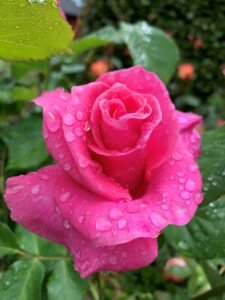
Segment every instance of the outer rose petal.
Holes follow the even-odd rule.
[[[161,166],[153,171],[149,180],[149,184],[142,198],[137,199],[132,201],[115,203],[108,201],[101,197],[90,192],[75,184],[69,177],[63,176],[58,181],[55,195],[57,204],[63,216],[71,222],[76,229],[97,245],[114,245],[120,243],[125,243],[140,237],[148,237],[155,238],[160,234],[161,230],[169,224],[184,225],[190,221],[202,199],[201,191],[202,183],[201,176],[194,158],[186,148],[184,142],[180,139],[171,158]],[[60,195],[66,190],[73,191],[73,196],[66,202],[60,201]]]
[[[148,94],[155,96],[159,103],[161,109],[162,115],[162,121],[154,131],[151,137],[149,144],[149,162],[148,169],[152,169],[158,166],[164,162],[171,154],[173,150],[177,140],[178,136],[178,130],[176,114],[174,106],[171,101],[168,93],[165,86],[155,74],[147,71],[140,66],[134,66],[134,67],[117,71],[105,73],[97,80],[107,84],[111,86],[116,83],[122,83],[126,85],[129,89],[139,93]],[[161,142],[163,139],[163,143]]]
[[[177,112],[179,129],[183,139],[187,147],[194,156],[197,157],[200,155],[200,149],[201,141],[199,132],[195,129],[197,125],[202,123],[202,117],[196,114],[192,113],[185,113],[178,111]]]
[[[101,83],[95,83],[75,88],[72,96],[60,89],[50,92],[46,92],[41,96],[37,98],[34,102],[42,107],[44,111],[44,118],[43,133],[48,150],[51,155],[61,166],[71,176],[78,182],[84,185],[89,189],[114,201],[122,198],[131,199],[128,191],[110,179],[101,172],[97,163],[93,162],[89,155],[85,138],[85,131],[87,112],[91,107],[98,94],[105,90],[106,86]]]
[[[145,266],[152,262],[157,257],[157,241],[154,239],[145,239],[139,238],[127,244],[118,245],[114,247],[94,247],[94,245],[70,226],[68,220],[64,219],[56,208],[53,196],[56,183],[58,176],[65,174],[58,166],[50,166],[42,169],[35,173],[31,173],[25,176],[19,176],[8,179],[5,195],[5,199],[11,211],[11,218],[20,223],[30,230],[54,242],[63,244],[70,249],[76,262],[75,267],[81,274],[82,278],[88,276],[97,271],[105,270],[122,271],[138,268]],[[64,194],[64,201],[70,194]]]

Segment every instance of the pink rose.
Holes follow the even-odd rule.
[[[157,257],[157,237],[168,224],[185,225],[190,221],[202,199],[201,189],[202,182],[196,159],[199,154],[200,137],[195,128],[202,118],[192,113],[183,113],[176,111],[164,85],[155,74],[145,71],[142,67],[136,66],[131,68],[103,74],[96,82],[73,88],[71,94],[59,89],[45,93],[34,102],[42,107],[44,116],[43,133],[49,153],[56,160],[56,165],[45,167],[37,172],[8,179],[5,197],[12,219],[20,223],[30,230],[56,243],[64,244],[71,252],[75,261],[75,268],[84,277],[101,270],[125,271],[146,266]]]

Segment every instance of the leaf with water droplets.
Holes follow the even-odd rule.
[[[19,0],[14,0],[12,1],[4,1],[1,3],[0,18],[0,41],[1,45],[0,50],[0,58],[13,61],[18,61],[34,59],[33,60],[43,59],[60,53],[68,48],[71,41],[73,33],[69,25],[63,17],[61,16],[55,0],[35,1]]]
[[[36,259],[27,259],[25,260],[21,260],[17,261],[11,265],[9,269],[4,274],[0,282],[0,290],[1,300],[23,300],[27,299],[32,300],[42,300],[41,293],[41,287],[44,276],[44,267],[41,262]]]
[[[27,252],[38,255],[46,257],[53,256],[62,256],[62,260],[66,255],[67,251],[66,251],[65,247],[50,242],[27,230],[21,226],[17,224],[16,230],[16,234],[18,242],[21,248]]]
[[[148,70],[154,72],[166,83],[170,80],[174,73],[179,59],[179,52],[177,46],[169,36],[161,30],[150,25],[146,22],[142,21],[135,24],[121,23],[121,34],[131,53],[134,63],[144,66]]]
[[[199,160],[200,169],[203,177],[203,191],[205,195],[202,204],[203,206],[217,199],[221,196],[225,194],[224,185],[225,187],[225,161],[224,157],[225,153],[225,126],[217,129],[207,132],[203,134],[202,149],[202,154]]]
[[[74,271],[72,263],[68,263],[64,261],[59,261],[55,266],[55,268],[50,277],[47,284],[48,298],[50,300],[63,300],[61,299],[70,300],[74,299],[79,300],[84,299],[84,295],[86,294],[88,286],[86,281],[81,279],[78,273]]]

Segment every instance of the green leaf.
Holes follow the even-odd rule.
[[[16,237],[14,234],[6,224],[2,223],[0,223],[0,257],[7,254],[15,254],[17,251],[19,247],[18,243],[17,242]]]
[[[60,261],[56,264],[55,269],[49,279],[47,287],[48,293],[48,300],[63,300],[61,299],[70,300],[82,300],[84,296],[87,291],[87,281],[81,279],[78,273],[74,271],[72,263],[67,263],[63,261]]]
[[[225,153],[225,126],[217,129],[207,132],[203,134],[202,149],[202,154],[199,160],[200,167],[203,178],[204,186],[203,190],[205,193],[204,200],[202,205],[206,205],[211,202],[216,200],[221,196],[225,194],[224,186],[225,184],[225,161],[224,157]]]
[[[164,234],[169,244],[173,246],[176,250],[185,254],[190,255],[200,260],[206,260],[220,258],[225,258],[225,235],[224,231],[225,209],[225,196],[222,197],[206,206],[201,207],[198,211],[191,223],[186,226],[179,227],[171,226],[165,229]]]
[[[82,38],[78,39],[74,41],[71,48],[72,48],[74,54],[78,56],[82,54],[87,51],[98,48],[99,47],[104,46],[110,43],[122,43],[123,41],[121,38],[120,34],[117,30],[110,26],[108,26],[94,32],[93,33]]]
[[[132,57],[135,64],[143,65],[147,70],[154,72],[166,83],[170,80],[174,73],[179,59],[179,53],[178,49],[176,45],[171,38],[166,35],[163,31],[150,25],[146,22],[142,21],[135,24],[121,23],[121,34],[130,51]]]
[[[4,1],[1,3],[0,18],[0,58],[7,60],[16,61],[26,60],[35,59],[33,60],[43,59],[60,53],[69,47],[69,44],[72,39],[72,31],[69,25],[60,14],[60,12],[55,0],[49,0],[41,1],[44,3],[30,3],[26,0],[14,0],[12,1]]]
[[[28,260],[23,260],[17,261],[12,265],[10,266],[9,271],[5,272],[0,282],[0,290],[1,300],[41,300],[41,285],[43,280],[44,274],[44,268],[41,262],[35,259],[30,259]]]
[[[19,244],[21,248],[27,252],[46,257],[51,256],[65,256],[67,252],[66,251],[65,247],[52,243],[45,239],[40,237],[37,235],[27,230],[23,227],[19,225],[17,225],[16,232],[17,239]]]
[[[48,156],[42,136],[41,131],[41,119],[36,116],[31,116],[31,117],[24,119],[17,124],[7,129],[7,135],[3,135],[3,139],[9,149],[9,158],[7,166],[7,170],[11,170],[20,169],[24,170],[38,166],[46,160]]]

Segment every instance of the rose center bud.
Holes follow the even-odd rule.
[[[116,84],[97,98],[91,112],[91,131],[88,136],[89,148],[94,159],[101,163],[104,172],[109,176],[113,178],[122,185],[128,188],[131,192],[135,189],[140,186],[143,181],[146,162],[148,158],[148,143],[151,133],[161,120],[161,112],[157,101],[152,95],[139,94],[130,90],[122,84]]]

